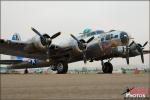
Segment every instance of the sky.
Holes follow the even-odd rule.
[[[143,44],[147,41],[149,41],[149,1],[1,1],[1,34],[3,39],[11,39],[11,36],[16,32],[20,34],[22,41],[26,41],[36,35],[31,29],[32,26],[41,32],[51,34],[60,31],[62,32],[61,36],[54,40],[55,44],[59,42],[64,41],[64,38],[70,38],[69,34],[74,34],[76,35],[81,32],[86,28],[90,28],[93,30],[101,29],[105,31],[108,31],[112,29],[129,32],[128,33],[132,36],[136,42]],[[90,66],[101,67],[101,63],[102,62],[98,61],[84,65],[83,61],[81,62],[77,62],[68,65],[75,67],[83,66],[87,67]],[[126,59],[118,58],[111,61],[114,66],[121,65],[126,65]],[[142,65],[141,61],[140,56],[134,58],[130,58],[130,65],[135,65],[139,66]],[[145,55],[145,64],[149,66],[149,55]],[[2,56],[2,59],[9,59],[9,56]],[[144,48],[149,50],[149,44]]]

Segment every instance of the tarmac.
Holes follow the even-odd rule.
[[[120,95],[126,90],[127,87],[137,87],[148,88],[149,86],[149,74],[64,74],[66,75],[58,74],[25,74],[27,75],[21,74],[2,74],[1,77],[1,100],[122,100],[124,99],[124,95]]]

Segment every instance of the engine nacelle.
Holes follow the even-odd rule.
[[[136,50],[137,48],[136,49],[136,44],[134,43],[130,46],[130,50]]]
[[[121,55],[126,53],[126,46],[118,46],[114,48],[112,48],[112,54],[121,54]]]
[[[31,39],[31,43],[33,43],[36,48],[41,49],[45,48],[46,44],[47,45],[46,41],[48,40],[45,40],[45,39],[49,39],[48,42],[48,46],[49,45],[50,45],[52,41],[49,35],[47,34],[43,34],[43,37],[46,38],[44,39],[42,37],[36,36]]]
[[[94,40],[96,41],[93,41],[87,45],[87,49],[86,54],[87,52],[87,58],[91,58],[96,57],[94,58],[99,57],[103,54],[101,53],[102,51],[99,40]]]
[[[70,44],[74,45],[74,50],[80,53],[82,52],[82,49],[85,49],[86,51],[87,47],[86,46],[82,46],[82,48],[76,41],[74,42],[70,41],[72,42]],[[84,39],[80,39],[79,41],[83,43],[86,43]]]
[[[36,48],[41,49],[45,48],[45,44],[44,46],[41,41],[43,40],[38,36],[36,36],[32,38],[31,41]]]

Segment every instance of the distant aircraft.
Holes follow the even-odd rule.
[[[25,73],[29,73],[28,72],[27,68],[49,67],[51,67],[52,70],[57,71],[58,74],[63,74],[67,73],[68,69],[68,63],[76,62],[79,61],[83,60],[86,65],[87,60],[91,62],[96,61],[101,61],[102,67],[102,71],[105,73],[112,73],[113,69],[113,65],[110,63],[112,59],[118,57],[125,58],[127,62],[128,65],[129,63],[129,58],[141,55],[142,64],[143,62],[144,64],[144,59],[143,54],[145,54],[150,53],[150,51],[148,50],[144,50],[144,48],[147,44],[149,42],[146,42],[142,45],[133,41],[131,41],[131,36],[125,32],[124,31],[120,31],[112,30],[108,32],[105,32],[102,30],[91,31],[90,29],[86,29],[77,37],[72,34],[71,35],[70,40],[66,41],[61,41],[61,43],[57,45],[55,43],[51,42],[62,33],[60,32],[53,34],[42,34],[34,28],[30,28],[38,35],[25,42],[0,39],[0,54],[10,55],[15,56],[19,55],[19,56],[27,58],[34,59],[29,64],[29,61],[24,61],[20,62],[10,61],[11,66],[10,64],[9,68],[14,69],[25,69]],[[0,64],[3,64],[7,62],[1,61],[0,60]],[[105,63],[104,60],[108,60]]]

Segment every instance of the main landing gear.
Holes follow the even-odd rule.
[[[51,68],[53,71],[57,71],[57,74],[66,74],[68,70],[68,63],[64,62],[60,62],[58,63],[51,67]]]
[[[107,73],[111,74],[113,70],[113,66],[109,61],[104,63],[102,60],[102,69],[103,73]]]
[[[57,68],[56,66],[57,70],[57,74],[66,74],[68,70],[68,64],[66,63],[58,63]]]

